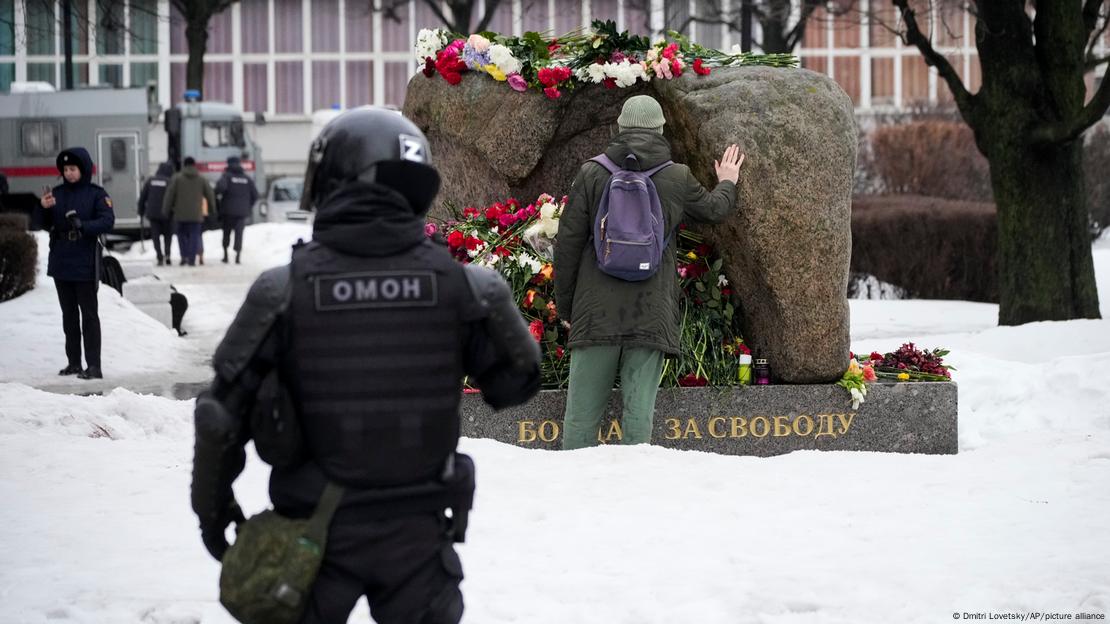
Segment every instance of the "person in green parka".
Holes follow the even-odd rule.
[[[672,164],[652,175],[664,216],[664,231],[670,234],[658,271],[645,281],[625,281],[600,271],[592,239],[599,204],[611,173],[601,164],[589,160],[579,170],[561,217],[554,251],[555,295],[560,317],[569,323],[570,375],[563,431],[563,449],[573,449],[596,445],[601,418],[618,373],[621,381],[623,409],[623,444],[650,443],[652,431],[654,407],[665,355],[678,355],[680,347],[679,285],[675,261],[675,232],[682,221],[713,223],[724,221],[736,208],[736,184],[744,158],[737,145],[730,145],[715,166],[719,182],[711,192],[703,188],[684,164]],[[671,160],[671,146],[663,136],[664,116],[659,103],[648,95],[629,97],[618,119],[619,132],[604,151],[613,163],[625,163],[627,155],[634,154],[642,172]]]

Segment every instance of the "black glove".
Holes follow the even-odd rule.
[[[223,556],[229,547],[225,534],[226,529],[233,521],[237,524],[244,522],[245,518],[241,509],[236,501],[232,500],[218,521],[209,523],[201,522],[201,534],[203,543],[210,554],[217,560],[222,560]]]
[[[82,223],[75,210],[70,210],[64,215],[73,230],[80,231],[82,228]]]

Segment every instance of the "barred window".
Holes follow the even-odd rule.
[[[60,149],[60,123],[56,121],[26,121],[21,124],[22,152],[24,156],[54,156]]]

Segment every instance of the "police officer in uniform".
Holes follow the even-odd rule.
[[[345,493],[331,523],[322,567],[310,594],[304,623],[345,622],[356,601],[365,594],[377,623],[457,623],[462,615],[461,564],[452,544],[463,539],[468,511],[445,500],[394,497],[417,486],[445,482],[473,484],[469,458],[456,452],[463,375],[480,388],[487,403],[498,409],[527,402],[539,389],[539,349],[516,307],[507,284],[493,270],[457,263],[443,245],[424,236],[424,217],[438,191],[441,179],[430,163],[427,140],[414,124],[392,111],[372,108],[346,112],[328,124],[310,150],[302,208],[316,207],[313,242],[295,247],[290,265],[269,270],[256,281],[213,358],[216,380],[197,402],[192,500],[206,548],[219,560],[228,547],[224,529],[243,518],[230,487],[246,462],[243,446],[252,435],[264,460],[269,446],[252,427],[259,409],[268,414],[258,389],[276,376],[304,446],[299,459],[272,470],[269,490],[276,511],[287,518],[306,518],[312,513],[327,483],[342,485]]]
[[[172,264],[171,257],[171,249],[174,225],[171,217],[163,209],[163,201],[170,180],[174,173],[174,165],[168,161],[160,164],[154,176],[146,181],[141,191],[138,201],[138,213],[141,218],[145,217],[150,224],[152,240],[159,266]],[[163,254],[163,244],[165,250]]]
[[[231,235],[234,231],[235,263],[239,265],[245,224],[259,195],[254,180],[243,170],[240,158],[234,156],[227,158],[227,168],[216,183],[215,192],[219,205],[219,214],[222,226],[223,236],[222,240],[223,254],[222,263],[228,263],[228,247],[231,241]]]
[[[67,366],[59,371],[60,375],[75,375],[81,379],[99,379],[103,377],[101,366],[101,331],[98,309],[97,291],[100,280],[101,247],[98,236],[112,231],[115,218],[111,200],[106,190],[92,182],[93,162],[86,148],[74,147],[61,151],[56,159],[56,166],[64,182],[46,192],[40,200],[41,210],[36,212],[39,225],[51,233],[47,274],[54,279],[62,314]],[[81,369],[82,341],[87,368]]]

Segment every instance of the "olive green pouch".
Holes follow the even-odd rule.
[[[237,620],[245,624],[294,624],[300,621],[324,556],[329,525],[343,495],[343,488],[329,482],[312,516],[306,520],[295,520],[282,517],[272,510],[266,510],[252,517],[238,527],[236,541],[223,556],[220,580],[220,601]]]

